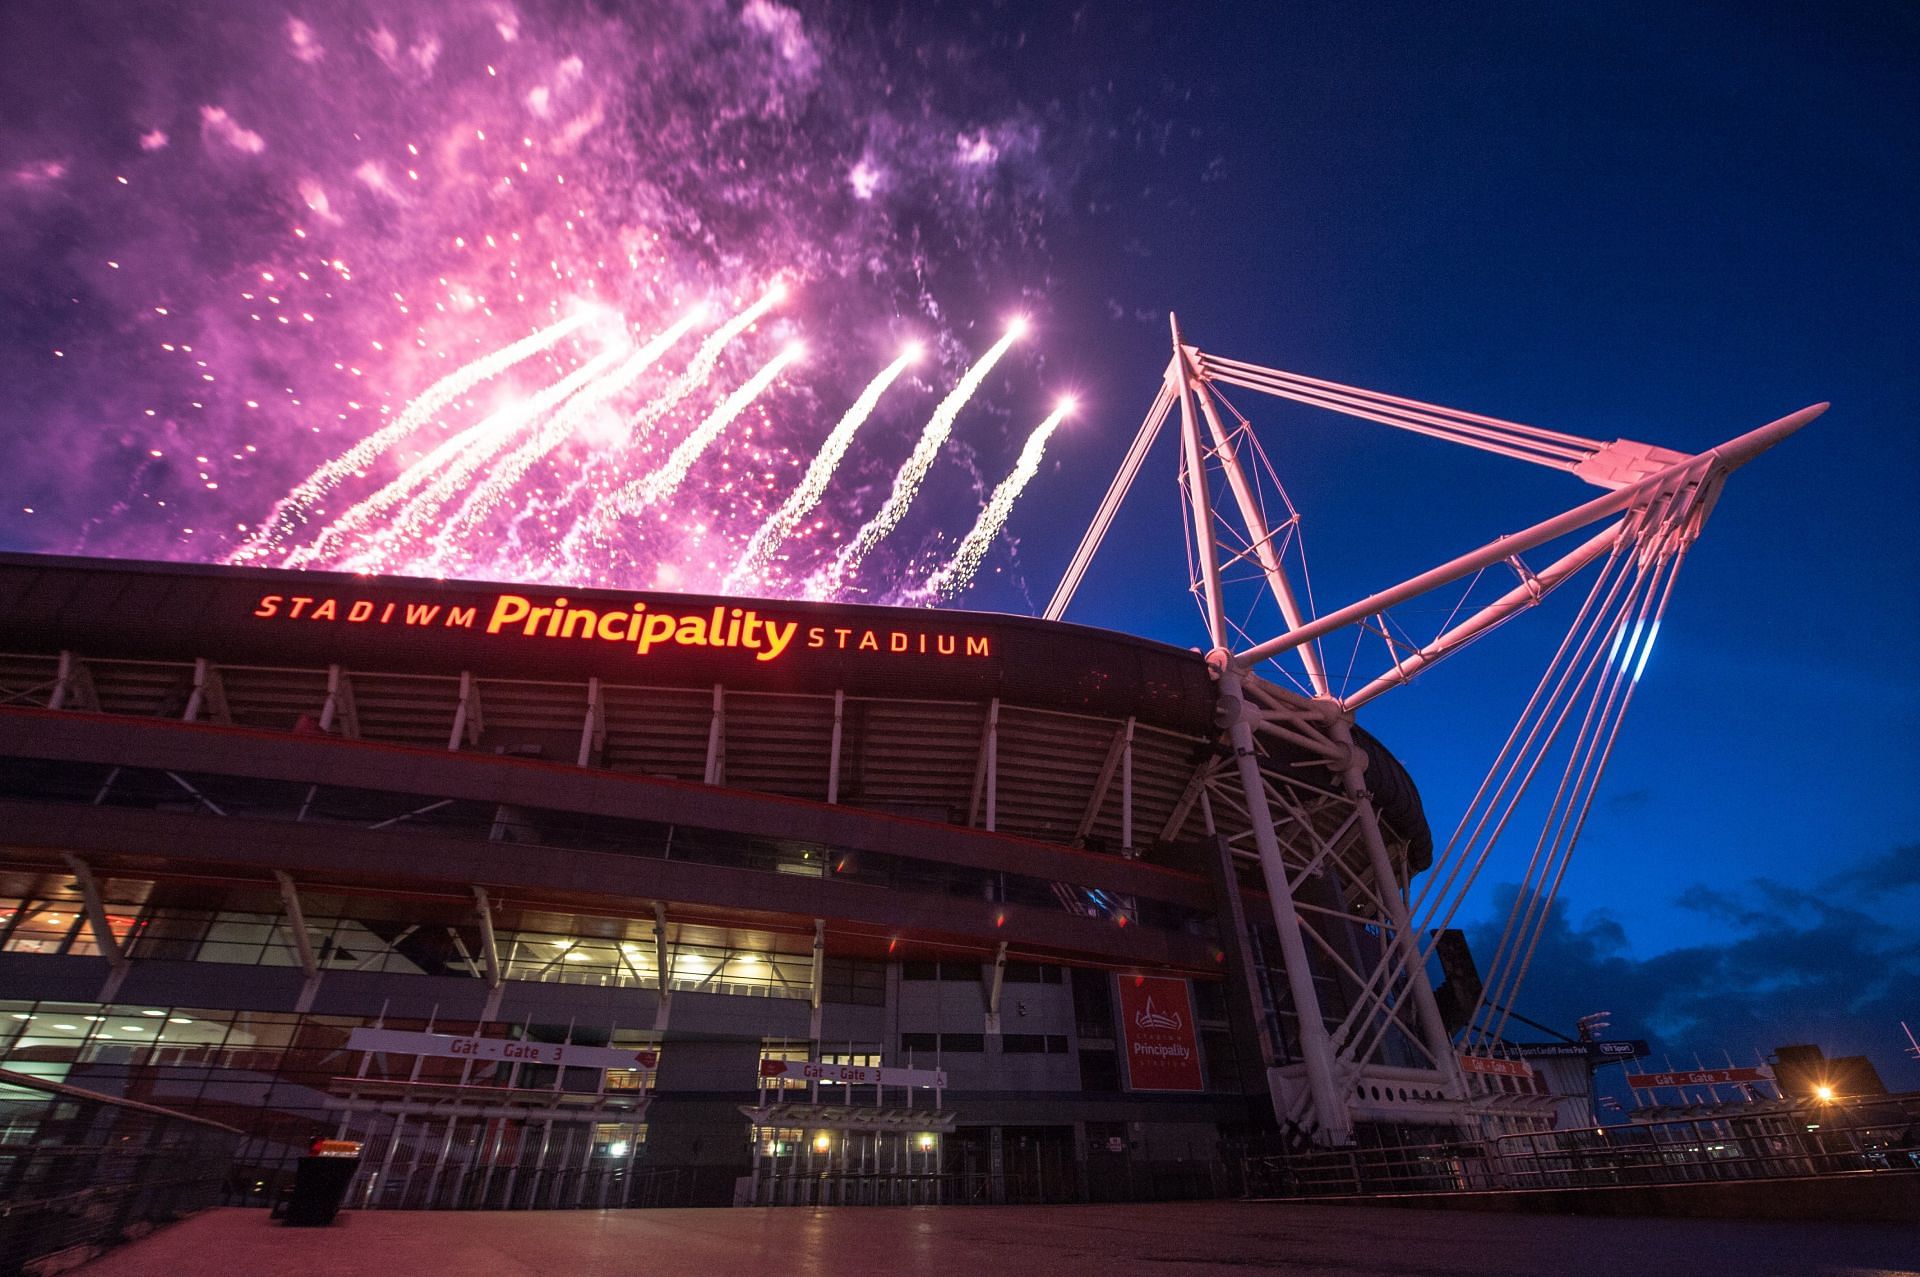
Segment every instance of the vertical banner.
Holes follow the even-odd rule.
[[[1184,978],[1135,976],[1121,975],[1117,977],[1129,1090],[1200,1091],[1204,1088],[1189,986]]]

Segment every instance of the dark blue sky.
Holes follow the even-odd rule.
[[[1827,417],[1734,477],[1686,571],[1561,898],[1564,906],[1522,1007],[1560,1022],[1603,1005],[1682,1052],[1750,1049],[1808,1036],[1900,1069],[1897,1018],[1920,1024],[1919,674],[1916,670],[1916,340],[1916,14],[1897,6],[1274,5],[1168,7],[1122,15],[1101,5],[1027,29],[1019,91],[1109,107],[1116,150],[1084,183],[1050,301],[1049,355],[1092,401],[1014,525],[1033,598],[1042,602],[1151,395],[1168,353],[1164,310],[1177,308],[1189,340],[1218,353],[1605,439],[1625,436],[1696,451],[1817,400],[1835,404]],[[1344,602],[1592,493],[1567,477],[1242,394],[1303,514],[1321,604]],[[1443,838],[1547,655],[1525,621],[1362,715],[1412,765]],[[1167,451],[1161,450],[1070,617],[1198,644]],[[980,589],[968,603],[1022,608],[1011,589]]]

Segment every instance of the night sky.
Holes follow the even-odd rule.
[[[874,507],[932,405],[1018,311],[1035,325],[964,412],[911,517],[846,593],[901,600],[943,559],[1058,393],[1080,398],[962,607],[1028,613],[1042,606],[1148,404],[1168,355],[1167,312],[1207,351],[1606,440],[1622,436],[1695,452],[1818,400],[1830,413],[1733,477],[1680,583],[1519,1009],[1556,1025],[1601,1008],[1684,1064],[1803,1040],[1873,1056],[1890,1085],[1920,1087],[1897,1021],[1920,1025],[1920,673],[1915,673],[1916,463],[1920,18],[1903,5],[1199,5],[423,4],[401,19],[350,3],[169,5],[123,21],[119,4],[26,2],[0,15],[0,453],[8,471],[0,547],[218,561],[289,487],[443,372],[432,347],[490,349],[551,321],[559,284],[656,331],[691,298],[745,305],[778,272],[796,293],[673,419],[689,423],[793,335],[808,341],[806,362],[693,470],[686,496],[593,580],[700,588],[785,489],[854,392],[910,337],[933,348],[855,449],[794,561],[846,539]],[[1591,496],[1575,479],[1239,392],[1301,514],[1317,601],[1335,606]],[[1567,622],[1551,605],[1362,712],[1411,768],[1442,841]],[[1198,646],[1169,441],[1162,441],[1068,618]],[[538,286],[452,249],[489,218],[552,269]],[[258,276],[333,257],[351,265],[256,321]],[[520,545],[579,508],[557,482],[482,539]],[[1517,870],[1518,840],[1466,909],[1484,956]],[[458,560],[470,575],[565,576],[540,550]],[[529,170],[495,138],[451,156],[439,140],[525,128]],[[421,318],[414,300],[466,289],[490,301]],[[598,474],[629,463],[569,442]],[[802,592],[798,568],[768,591]]]

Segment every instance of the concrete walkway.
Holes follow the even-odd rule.
[[[601,1212],[369,1212],[346,1215],[330,1230],[296,1230],[272,1224],[262,1210],[225,1209],[208,1212],[108,1254],[79,1271],[86,1277],[412,1277],[623,1277],[689,1274],[711,1277],[867,1277],[914,1274],[944,1277],[1134,1277],[1229,1271],[1395,1277],[1603,1274],[1607,1277],[1920,1274],[1920,1226],[1473,1215],[1373,1207],[1208,1202],[1110,1206],[680,1210]]]

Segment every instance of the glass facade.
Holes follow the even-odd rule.
[[[308,824],[564,848],[849,882],[923,896],[960,897],[1110,919],[1120,926],[1144,926],[1214,940],[1218,933],[1211,913],[1172,901],[1106,893],[1055,880],[898,854],[583,812],[447,798],[443,796],[204,773],[0,757],[0,797],[100,807],[192,812],[238,820]],[[245,931],[233,944],[270,948],[270,938]],[[619,969],[613,955],[605,955],[603,968]]]

